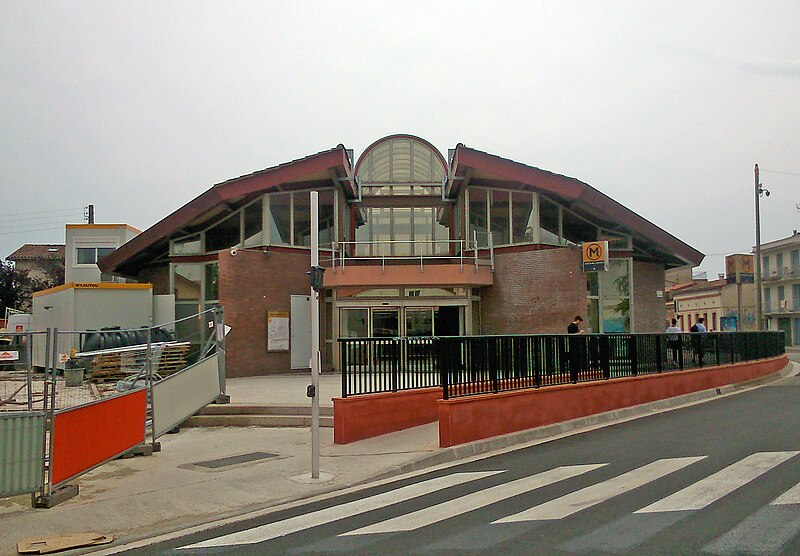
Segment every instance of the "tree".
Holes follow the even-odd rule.
[[[60,270],[56,264],[52,269],[47,269],[47,278],[39,279],[30,277],[27,270],[18,270],[11,261],[0,261],[0,310],[4,315],[6,307],[27,312],[32,311],[32,293],[63,283],[63,266]]]

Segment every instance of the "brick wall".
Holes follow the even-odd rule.
[[[309,282],[306,274],[310,265],[309,252],[304,250],[271,250],[268,256],[260,252],[242,250],[233,258],[228,251],[221,252],[219,258],[219,297],[225,312],[225,321],[233,328],[226,338],[227,356],[226,360],[228,376],[232,377],[261,375],[291,372],[290,351],[267,352],[267,311],[290,311],[290,295],[309,295]],[[324,325],[324,303],[320,303],[321,314],[320,321]]]
[[[586,283],[581,267],[581,254],[578,248],[556,248],[552,249],[508,252],[497,252],[495,256],[494,285],[483,289],[481,295],[481,321],[484,334],[565,333],[568,325],[578,313],[586,319]]]
[[[666,318],[665,297],[656,297],[656,291],[663,291],[665,287],[664,265],[657,263],[650,263],[638,261],[633,261],[633,287],[634,331],[638,333],[655,333],[665,331]]]
[[[171,293],[169,289],[169,264],[165,264],[157,267],[151,267],[144,269],[138,274],[137,279],[138,283],[149,283],[153,284],[153,295],[162,295]]]

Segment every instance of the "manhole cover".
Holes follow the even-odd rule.
[[[253,452],[244,454],[199,462],[194,463],[195,466],[211,469],[216,469],[228,466],[277,457],[277,454],[262,452]]]

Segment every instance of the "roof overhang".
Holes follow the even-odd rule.
[[[446,189],[446,197],[455,199],[461,189],[470,184],[524,190],[532,190],[556,199],[563,205],[607,229],[630,233],[634,239],[635,247],[649,253],[668,267],[687,265],[698,266],[705,255],[636,213],[587,184],[576,179],[526,165],[458,144],[453,154]]]
[[[132,276],[168,251],[170,239],[199,231],[218,218],[234,211],[260,195],[270,192],[329,187],[342,188],[347,196],[354,197],[357,193],[350,161],[344,146],[340,144],[333,149],[226,181],[215,185],[191,201],[99,261],[98,265],[103,272]]]

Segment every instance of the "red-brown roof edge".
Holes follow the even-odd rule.
[[[545,191],[549,191],[573,202],[577,208],[588,208],[608,216],[653,242],[662,246],[687,263],[697,267],[703,259],[705,255],[674,236],[591,186],[577,179],[547,171],[495,155],[467,147],[459,143],[456,148],[456,157],[458,164],[480,170]]]
[[[123,245],[112,253],[98,261],[98,265],[103,272],[114,273],[129,260],[160,240],[178,231],[193,219],[231,198],[270,188],[285,182],[297,180],[305,176],[327,169],[342,166],[348,178],[353,177],[345,147],[340,144],[334,148],[225,181],[215,185]]]

